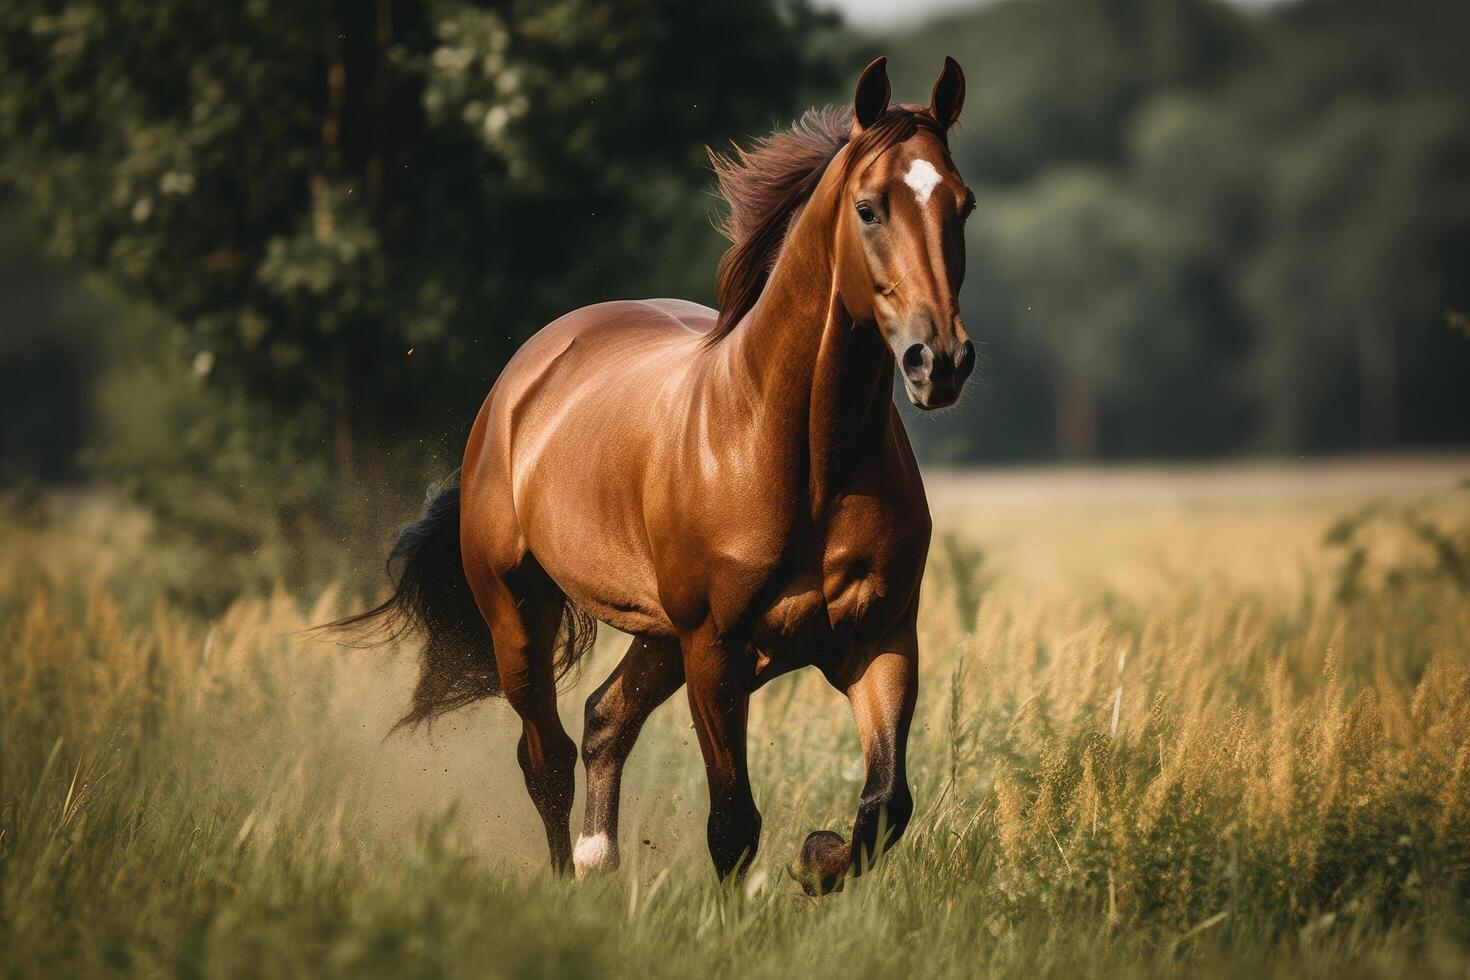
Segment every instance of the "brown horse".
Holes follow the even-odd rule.
[[[441,489],[397,543],[398,589],[381,607],[352,619],[418,627],[428,636],[409,724],[484,697],[503,694],[524,722],[518,757],[558,872],[615,866],[621,770],[647,716],[684,685],[709,781],[708,845],[720,878],[744,869],[756,854],[761,824],[745,765],[748,699],[765,681],[798,667],[815,666],[851,700],[867,771],[850,843],[825,830],[809,836],[795,867],[811,891],[837,888],[902,833],[913,807],[905,772],[906,743],[917,687],[916,607],[932,527],[921,479],[891,392],[896,361],[910,401],[925,410],[953,404],[976,359],[956,308],[964,266],[963,222],[975,204],[948,154],[946,133],[960,113],[965,87],[960,67],[948,58],[927,106],[889,104],[889,84],[881,57],[864,70],[851,108],[808,112],[794,127],[713,162],[730,211],[725,230],[733,242],[719,269],[720,311],[669,299],[602,303],[567,314],[530,338],[501,373],[472,428],[457,488]],[[587,701],[582,756],[586,770],[586,824],[574,850],[568,833],[577,753],[556,712],[556,682],[592,641],[591,617],[635,636],[624,659]]]

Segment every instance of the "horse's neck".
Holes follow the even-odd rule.
[[[723,342],[731,345],[730,355],[747,375],[762,408],[753,424],[761,427],[760,440],[772,459],[793,453],[792,463],[806,467],[808,502],[812,518],[820,519],[827,503],[860,461],[873,458],[883,444],[891,408],[892,360],[872,324],[855,324],[843,307],[835,285],[832,194],[820,187],[796,222],[760,298],[740,326]]]

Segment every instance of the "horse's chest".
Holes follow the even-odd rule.
[[[824,576],[824,589],[829,621],[834,628],[856,628],[875,617],[886,619],[895,618],[902,609],[889,607],[901,606],[909,591],[913,577],[907,567],[901,563],[883,560],[876,556],[865,555],[856,557],[845,556],[827,564]]]
[[[809,570],[796,575],[778,592],[761,617],[752,643],[758,675],[781,673],[805,664],[817,663],[864,639],[875,639],[899,618],[912,585],[866,559]]]
[[[901,616],[917,589],[928,534],[922,534],[928,523],[913,529],[885,514],[890,520],[868,521],[861,534],[853,534],[845,521],[834,524],[833,531],[806,567],[797,570],[778,590],[761,617],[756,645],[773,651],[804,646],[825,638],[856,639],[878,635]]]

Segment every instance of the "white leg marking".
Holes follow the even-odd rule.
[[[573,860],[577,877],[583,877],[586,873],[597,870],[610,863],[612,856],[612,844],[606,833],[599,833],[591,837],[580,836],[574,848]]]
[[[935,167],[927,160],[920,158],[913,161],[908,171],[903,178],[904,182],[913,190],[918,201],[921,206],[926,204],[934,188],[940,183],[942,179]]]

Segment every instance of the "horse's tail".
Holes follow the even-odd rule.
[[[324,625],[321,630],[364,630],[367,645],[389,642],[411,632],[421,632],[426,638],[421,656],[421,671],[409,710],[394,727],[411,727],[474,701],[499,695],[501,690],[490,631],[479,610],[463,570],[460,542],[460,491],[457,476],[430,489],[421,518],[400,529],[387,563],[394,590],[388,598],[370,610]]]
[[[483,698],[492,698],[500,692],[500,672],[495,667],[495,651],[488,628],[465,578],[465,567],[460,559],[459,524],[459,478],[431,489],[423,507],[423,517],[401,529],[388,557],[388,575],[392,581],[392,595],[369,610],[318,628],[329,630],[363,630],[365,645],[388,644],[406,633],[423,632],[423,651],[419,663],[419,681],[413,690],[413,703],[395,727],[411,727]]]
[[[394,586],[392,594],[376,607],[319,627],[328,630],[365,629],[367,645],[388,642],[410,632],[421,632],[425,638],[418,680],[409,710],[394,727],[412,727],[479,700],[502,695],[491,635],[464,573],[460,542],[460,488],[457,474],[443,484],[430,489],[422,517],[399,531],[387,565]],[[567,600],[555,644],[554,674],[560,680],[587,651],[595,639],[595,620]]]

